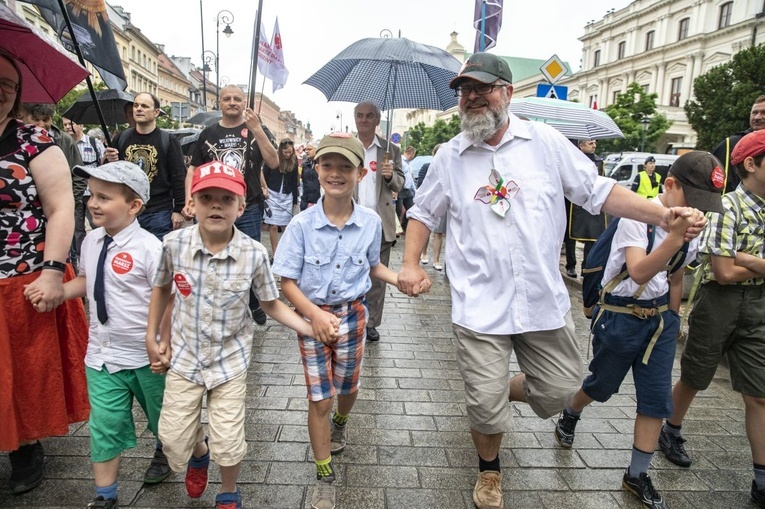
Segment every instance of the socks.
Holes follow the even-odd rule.
[[[653,452],[650,453],[639,450],[633,444],[631,462],[629,466],[629,475],[633,477],[638,477],[642,473],[647,473],[649,467],[653,456]]]
[[[758,490],[761,490],[765,489],[765,465],[758,464],[754,463],[753,466],[755,481]]]
[[[118,493],[118,482],[116,481],[111,485],[103,487],[96,486],[96,497],[102,496],[105,500],[112,499],[117,499]]]
[[[676,437],[680,437],[681,435],[682,426],[675,426],[673,425],[667,421],[665,421],[662,430],[666,433],[672,435]]]
[[[335,473],[331,463],[332,459],[331,455],[324,460],[316,460],[315,463],[317,471],[317,479],[321,480],[322,479],[331,477],[334,481]]]
[[[349,414],[343,415],[340,414],[336,411],[333,415],[332,420],[336,425],[341,426],[345,426],[349,418]]]
[[[193,468],[205,468],[209,466],[210,459],[209,446],[206,453],[203,456],[199,457],[192,456],[189,462],[189,466]]]
[[[479,472],[490,471],[494,471],[499,472],[501,471],[500,464],[500,460],[498,454],[493,460],[489,461],[485,460],[479,456]]]
[[[566,413],[572,416],[576,417],[580,417],[581,415],[581,411],[576,411],[571,407],[570,406],[565,409],[565,411]]]

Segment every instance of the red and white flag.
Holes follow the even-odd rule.
[[[284,64],[284,60],[281,37],[277,17],[275,24],[273,37],[270,44],[261,23],[260,32],[261,30],[260,38],[258,68],[263,76],[271,79],[273,86],[273,92],[285,86],[289,72]]]

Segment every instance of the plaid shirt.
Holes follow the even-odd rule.
[[[173,311],[171,346],[172,350],[171,369],[188,380],[211,389],[234,378],[247,370],[251,357],[253,326],[248,304],[250,286],[261,301],[270,301],[278,298],[278,290],[268,264],[268,254],[263,246],[234,228],[234,235],[226,248],[214,255],[204,245],[199,233],[200,228],[196,225],[169,233],[164,238],[161,262],[153,282],[154,286],[164,286],[174,282],[175,305]]]
[[[760,257],[765,257],[765,244],[763,238],[765,231],[765,200],[750,191],[740,184],[734,192],[722,196],[724,213],[708,213],[709,224],[703,233],[700,248],[700,255],[707,257],[714,255],[729,257],[735,257],[737,251]],[[742,285],[761,285],[765,283],[765,277],[757,277],[735,284]],[[714,280],[711,264],[706,264],[702,284]],[[736,205],[732,194],[735,194],[740,206],[740,217],[736,217]]]

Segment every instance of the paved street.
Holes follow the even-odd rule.
[[[339,474],[338,508],[357,509],[432,508],[472,508],[471,494],[477,471],[477,460],[468,431],[461,380],[456,366],[450,322],[450,300],[445,276],[428,267],[434,282],[432,294],[412,300],[389,287],[380,343],[367,345],[360,396],[351,418],[348,447],[334,462]],[[526,404],[513,404],[513,433],[506,436],[501,453],[506,507],[559,508],[636,508],[640,506],[620,488],[623,470],[629,461],[634,411],[634,387],[628,378],[618,396],[585,409],[573,450],[562,450],[553,438],[554,419],[538,419]],[[248,379],[247,418],[248,455],[239,480],[247,508],[310,508],[310,487],[315,475],[306,427],[307,405],[296,335],[271,321],[256,333],[254,356]],[[687,470],[668,463],[660,452],[653,461],[653,479],[672,509],[752,507],[748,494],[752,477],[750,453],[744,432],[743,407],[739,396],[730,390],[728,371],[721,367],[711,388],[696,399],[684,428],[694,466]],[[68,436],[44,440],[47,457],[45,482],[30,494],[11,496],[5,482],[10,469],[7,455],[0,456],[0,507],[84,508],[93,493],[87,424],[73,425]],[[139,447],[125,454],[120,475],[121,507],[213,507],[219,479],[218,469],[212,465],[210,487],[201,499],[191,501],[185,494],[182,473],[155,487],[144,486],[141,481],[155,444],[139,411],[134,412],[140,436]],[[588,329],[576,297],[571,298],[583,355],[588,353]],[[394,247],[393,268],[400,266],[402,244]],[[501,312],[493,309],[487,298],[487,312]]]

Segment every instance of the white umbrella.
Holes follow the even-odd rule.
[[[624,138],[623,134],[617,125],[605,112],[593,109],[583,104],[555,99],[533,97],[531,98],[512,99],[508,110],[521,118],[548,123],[569,139],[593,139]]]

